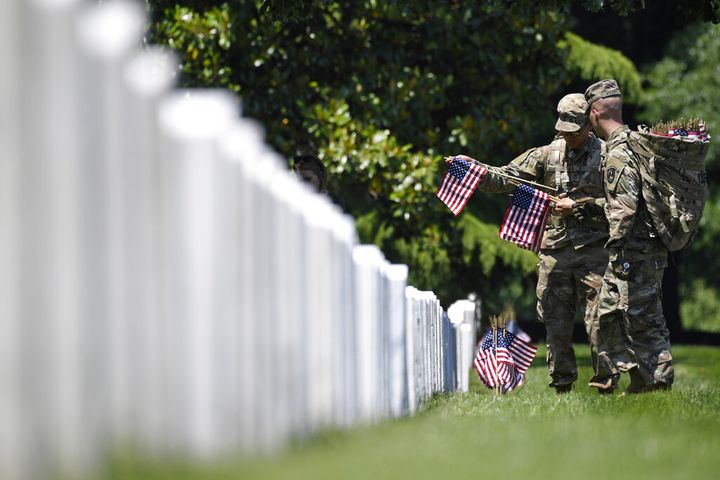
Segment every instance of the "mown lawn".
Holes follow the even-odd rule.
[[[583,479],[596,478],[676,478],[681,479],[720,478],[720,348],[675,346],[673,350],[677,380],[672,391],[630,396],[600,396],[581,382],[572,393],[558,397],[547,385],[543,351],[539,351],[528,376],[528,384],[515,396],[497,397],[477,383],[474,373],[471,393],[436,397],[415,417],[345,432],[327,433],[289,451],[279,458],[201,467],[184,464],[152,463],[135,458],[116,461],[109,475],[110,480],[146,479],[151,480],[312,479],[404,479],[431,478],[441,480],[493,478]],[[588,346],[579,344],[580,379],[590,377]],[[621,388],[629,382],[623,378]]]

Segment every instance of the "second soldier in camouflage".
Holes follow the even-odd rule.
[[[667,264],[667,249],[654,233],[642,196],[642,180],[637,156],[633,153],[627,141],[630,130],[622,121],[622,109],[621,92],[615,80],[604,80],[589,86],[584,94],[590,106],[590,120],[598,134],[606,138],[605,170],[604,181],[606,193],[606,213],[609,224],[609,238],[607,243],[609,263],[604,276],[599,305],[599,329],[600,337],[599,370],[591,386],[597,387],[601,392],[614,390],[620,372],[628,371],[631,378],[630,393],[670,388],[674,377],[669,338],[661,303],[661,287],[663,272]],[[622,341],[617,341],[618,335],[622,335]]]

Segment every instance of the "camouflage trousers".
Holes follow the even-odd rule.
[[[598,379],[619,378],[619,373],[627,371],[631,373],[632,387],[638,388],[664,386],[670,386],[674,378],[674,372],[668,331],[662,309],[661,299],[662,289],[662,278],[667,262],[665,255],[657,255],[649,258],[639,259],[628,257],[609,264],[604,276],[598,309],[600,342]]]
[[[597,365],[597,334],[598,330],[597,313],[598,301],[602,280],[608,261],[608,255],[602,243],[586,246],[576,250],[571,245],[555,250],[542,250],[539,255],[537,293],[537,318],[546,325],[547,361],[548,369],[551,380],[550,386],[558,386],[572,384],[578,378],[576,359],[572,341],[572,337],[577,309],[581,312],[590,342],[593,365]]]

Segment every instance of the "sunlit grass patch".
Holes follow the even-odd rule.
[[[588,346],[579,344],[576,349],[581,367],[576,389],[568,394],[558,395],[547,384],[547,375],[541,350],[529,371],[527,385],[518,394],[498,397],[478,383],[474,374],[470,393],[435,396],[416,417],[346,431],[324,433],[274,459],[230,462],[220,465],[200,467],[179,463],[143,463],[136,457],[117,462],[110,474],[111,480],[124,480],[131,478],[160,480],[273,479],[431,479],[488,478],[505,474],[512,478],[717,478],[720,465],[720,349],[707,347],[674,347],[677,378],[672,391],[625,396],[602,396],[584,385],[591,374]],[[621,388],[627,385],[627,379],[622,379]]]

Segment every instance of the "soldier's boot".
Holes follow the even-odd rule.
[[[628,369],[627,371],[630,377],[631,383],[626,389],[624,393],[629,394],[635,394],[644,393],[650,391],[654,388],[654,384],[648,384],[640,371],[639,366],[635,364],[632,368]]]
[[[570,393],[573,389],[573,385],[577,378],[577,371],[568,371],[566,372],[553,372],[551,375],[551,380],[548,386],[554,388],[558,394]]]
[[[556,391],[556,393],[561,394],[567,393],[571,392],[573,388],[573,384],[565,384],[561,385],[555,385],[554,387]]]
[[[654,373],[655,389],[658,390],[671,390],[671,386],[674,380],[674,369],[671,360],[660,363],[657,366]]]
[[[673,387],[669,384],[663,383],[656,383],[652,385],[651,384],[649,392],[650,391],[671,391]]]
[[[615,390],[615,387],[613,386],[606,388],[597,388],[599,389],[597,391],[599,395],[610,395],[614,394]]]
[[[653,384],[636,387],[630,386],[624,391],[623,395],[626,394],[630,395],[635,394],[646,393],[656,391],[672,391],[672,386],[667,384],[657,383]]]
[[[599,394],[613,394],[617,385],[619,375],[611,375],[613,376],[601,377],[595,376],[589,380],[588,386],[593,388],[597,388]]]
[[[668,384],[660,383],[656,383],[654,384],[646,385],[631,389],[632,385],[625,390],[624,394],[633,394],[646,393],[656,391],[672,391],[672,386]]]

